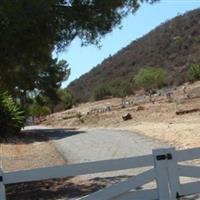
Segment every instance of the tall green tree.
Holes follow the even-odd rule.
[[[61,86],[62,82],[67,79],[70,73],[70,69],[68,69],[68,65],[66,61],[65,60],[57,61],[57,59],[54,59],[48,66],[44,71],[39,74],[39,77],[37,81],[37,88],[42,92],[40,93],[48,99],[49,106],[50,104],[51,106],[51,110],[53,113],[53,109],[60,101],[60,97],[58,91]]]

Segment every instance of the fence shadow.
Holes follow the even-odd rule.
[[[16,184],[8,185],[6,187],[7,200],[44,200],[73,199],[79,198],[97,191],[102,189],[113,184],[126,180],[132,177],[132,176],[123,175],[125,176],[107,177],[101,178],[99,177],[91,179],[84,181],[80,181],[77,179],[72,181],[73,177],[69,178],[54,179],[43,181]],[[198,200],[200,197],[199,193],[194,195],[182,198],[184,200]],[[144,189],[141,187],[139,187],[135,189],[138,190]]]
[[[30,143],[46,141],[53,140],[57,140],[69,137],[74,136],[78,134],[84,133],[86,132],[78,130],[71,128],[73,129],[68,129],[60,128],[62,129],[53,128],[51,129],[37,129],[23,130],[16,136],[10,136],[7,138],[0,138],[0,143],[19,144],[30,144]]]
[[[77,183],[79,182],[74,183],[74,181],[71,181],[71,178],[55,179],[44,181],[28,183],[25,183],[9,185],[6,187],[7,199],[10,200],[38,200],[42,199],[47,200],[55,200],[61,198],[78,198],[94,192],[104,188],[110,185],[129,178],[131,176],[116,176],[118,177],[113,177],[97,178],[91,179],[83,183],[83,182]]]

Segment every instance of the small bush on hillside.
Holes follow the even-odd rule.
[[[115,80],[108,84],[104,84],[96,88],[94,92],[94,100],[101,100],[110,97],[120,97],[122,98],[130,95],[133,94],[133,87],[132,83],[128,80]]]
[[[111,95],[114,97],[120,97],[122,98],[130,95],[133,94],[133,87],[130,81],[122,80],[117,80],[112,82],[111,82],[109,86],[110,87]]]
[[[14,101],[10,95],[7,94],[9,93],[4,92],[0,92],[0,136],[4,136],[5,137],[8,135],[15,134],[19,133],[22,127],[24,127],[25,121],[25,115],[23,111],[20,108]]]
[[[94,100],[98,100],[96,101],[104,99],[112,95],[111,94],[110,88],[108,84],[104,84],[100,86],[95,89],[94,93],[93,97],[94,95]]]
[[[159,88],[163,87],[166,83],[166,78],[167,74],[166,71],[160,68],[156,68],[150,67],[149,68],[145,68],[140,70],[136,75],[134,79],[134,81],[135,85],[139,87],[143,87],[145,90],[150,91],[150,90]]]
[[[190,82],[191,81],[200,80],[200,64],[194,64],[190,66],[188,74]]]

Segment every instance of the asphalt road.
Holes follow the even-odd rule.
[[[120,158],[143,155],[147,154],[152,153],[152,149],[169,147],[169,145],[147,138],[136,133],[131,132],[127,131],[107,130],[87,130],[89,131],[79,133],[74,135],[70,134],[70,137],[66,137],[55,141],[54,142],[56,146],[59,151],[65,158],[70,163],[79,163],[93,161],[109,159]]]

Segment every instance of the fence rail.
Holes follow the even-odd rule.
[[[3,172],[0,168],[0,200],[6,200],[6,195],[5,186],[9,184],[38,181],[55,178],[68,177],[97,173],[130,169],[144,167],[151,167],[148,170],[138,175],[99,191],[84,197],[80,200],[129,200],[140,199],[144,200],[146,199],[151,200],[155,199],[164,200],[171,200],[180,199],[180,197],[192,194],[200,193],[200,181],[190,183],[180,184],[180,177],[182,176],[187,177],[200,178],[200,167],[194,166],[189,166],[178,163],[190,160],[200,159],[200,148],[177,151],[173,148],[166,149],[153,150],[153,153],[149,155],[134,157],[100,161],[79,164],[67,165],[20,171],[10,172]],[[157,187],[152,189],[147,189],[135,190],[139,187],[156,179]]]

